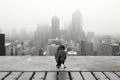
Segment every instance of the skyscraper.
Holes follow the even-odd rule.
[[[0,34],[0,56],[5,56],[5,34]]]
[[[91,42],[93,42],[94,38],[94,32],[88,32],[87,35],[87,40]]]
[[[74,40],[79,40],[83,34],[84,31],[82,29],[82,18],[80,13],[79,10],[77,10],[73,13],[72,17],[72,21],[71,32],[71,39]]]
[[[60,31],[59,30],[60,26],[60,22],[58,17],[57,16],[53,16],[51,24],[52,28],[52,37],[53,39],[61,37],[60,36]]]
[[[86,56],[94,56],[93,46],[94,48],[94,46],[92,42],[86,41],[85,46]]]

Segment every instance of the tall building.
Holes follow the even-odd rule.
[[[87,35],[87,40],[91,42],[93,42],[94,36],[94,32],[88,32]]]
[[[82,17],[79,11],[80,10],[76,10],[73,14],[72,16],[71,29],[71,39],[74,40],[80,40],[84,35],[84,31],[82,29]]]
[[[5,56],[5,34],[0,34],[0,56]]]
[[[60,30],[59,32],[60,25],[60,21],[58,17],[56,16],[55,15],[52,19],[51,25],[52,27],[51,26],[52,30],[52,37],[53,39],[61,37],[60,36]]]
[[[78,44],[77,47],[78,47],[77,52],[79,56],[94,56],[93,45],[93,43],[86,41],[78,41],[77,44]]]
[[[108,44],[102,44],[102,51],[101,51],[103,56],[112,56],[112,46]]]
[[[85,56],[86,54],[85,45],[85,41],[80,41],[78,54],[80,56]]]
[[[94,47],[93,43],[89,42],[86,42],[85,45],[86,56],[94,56],[94,54],[93,47]]]
[[[112,56],[112,46],[110,44],[106,44],[102,43],[98,45],[100,46],[99,47],[97,53],[98,56]]]
[[[117,55],[118,52],[119,54],[119,44],[111,44],[112,48],[112,54],[113,56]]]

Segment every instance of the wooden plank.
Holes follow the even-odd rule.
[[[19,76],[21,72],[12,72],[11,74],[7,76],[4,80],[16,80],[18,76]]]
[[[8,74],[10,72],[0,72],[0,80]]]
[[[36,72],[32,79],[33,80],[43,80],[45,76],[45,72]]]
[[[56,80],[57,78],[57,72],[47,72],[46,79],[47,80]]]
[[[115,73],[111,72],[104,72],[104,74],[110,78],[112,80],[120,80],[120,79]]]
[[[93,72],[93,73],[98,80],[110,80],[101,72]]]
[[[71,74],[72,80],[83,80],[83,79],[79,72],[71,72]]]
[[[58,80],[70,80],[70,76],[69,76],[68,72],[59,72],[58,76]]]
[[[33,73],[34,72],[24,72],[20,77],[18,80],[29,80],[31,77]]]
[[[95,77],[90,73],[92,72],[81,72],[81,73],[83,76],[84,80],[96,80]]]
[[[119,77],[120,77],[120,72],[115,72]]]
[[[58,69],[56,69],[56,64],[55,60],[53,56],[5,56],[4,58],[1,56],[2,59],[5,59],[0,61],[0,69],[1,71],[5,70],[8,71],[6,70],[14,71],[12,70],[22,71],[20,70],[27,71],[39,71],[37,70],[42,71],[58,71]],[[65,61],[66,66],[69,66],[64,70],[67,71],[79,71],[83,70],[90,71],[120,71],[120,63],[119,65],[120,60],[120,56],[109,56],[111,57],[103,56],[68,56],[66,62]],[[62,71],[64,71],[63,69]]]

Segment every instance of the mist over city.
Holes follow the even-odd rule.
[[[114,0],[102,0],[98,1],[94,0],[83,0],[85,1],[79,0],[74,1],[72,0],[65,0],[67,1],[62,0],[58,1],[59,0],[49,0],[51,1],[46,0],[42,1],[43,0],[2,0],[4,1],[0,1],[0,33],[3,34],[3,38],[5,38],[5,44],[4,42],[6,54],[4,55],[54,55],[56,50],[59,45],[64,45],[69,52],[71,52],[70,54],[82,56],[80,55],[91,55],[89,56],[98,55],[119,55],[120,39],[120,34],[119,30],[120,22],[119,24],[120,18],[120,7],[119,5],[120,1],[118,0],[112,1]]]

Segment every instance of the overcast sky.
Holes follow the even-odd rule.
[[[68,25],[71,19],[72,13],[77,9],[79,9],[83,17],[83,29],[86,31],[92,31],[96,33],[107,34],[120,34],[120,0],[0,0],[0,27],[3,31],[8,32],[12,30],[14,28],[18,29],[17,30],[21,28],[26,28],[26,30],[31,31],[35,30],[36,26],[39,24],[46,23],[50,25],[52,16],[56,15],[60,18],[61,28],[63,28],[64,24],[66,24]]]

